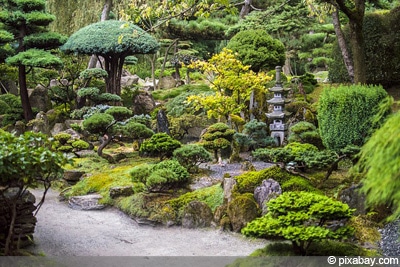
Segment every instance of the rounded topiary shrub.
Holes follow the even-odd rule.
[[[197,172],[198,170],[198,165],[201,163],[208,162],[212,160],[212,157],[210,153],[202,146],[193,144],[188,144],[190,145],[185,145],[175,150],[173,153],[174,158],[183,166],[190,172]]]
[[[89,143],[85,142],[87,141],[81,140],[77,140],[73,142],[72,143],[71,145],[74,149],[79,150],[84,150],[89,148],[90,147]]]

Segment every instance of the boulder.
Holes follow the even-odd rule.
[[[236,197],[228,204],[227,213],[231,223],[232,229],[235,232],[240,232],[241,229],[247,225],[247,223],[253,220],[258,217],[259,211],[258,204],[256,203],[252,194],[246,193],[248,194],[243,194]]]
[[[52,103],[51,105],[51,100],[48,94],[48,89],[40,85],[39,85],[32,91],[29,97],[30,105],[31,103],[32,108],[36,108],[42,111],[46,112],[51,109]]]
[[[31,129],[35,132],[40,132],[46,134],[50,134],[50,127],[48,118],[46,114],[42,111],[40,111],[36,116],[35,118],[36,119],[31,122],[33,128]]]
[[[51,135],[53,136],[67,129],[65,124],[63,123],[55,123],[55,124],[51,130]]]
[[[282,194],[282,190],[281,187],[278,182],[272,179],[267,179],[269,180],[263,180],[261,185],[255,188],[254,195],[255,199],[262,211],[262,214],[265,214],[267,211],[267,207],[266,203],[270,200],[275,198],[281,194]]]
[[[68,206],[73,209],[84,210],[100,210],[105,208],[105,205],[101,204],[99,204],[99,200],[103,197],[101,195],[97,194],[88,194],[90,195],[78,196],[74,196],[70,198],[68,202]]]
[[[156,104],[154,99],[151,94],[147,92],[142,91],[133,97],[133,110],[134,114],[139,115],[144,114],[148,114],[155,108]]]
[[[184,208],[183,212],[182,221],[182,226],[185,228],[192,228],[207,227],[211,226],[211,224],[213,217],[212,211],[208,205],[202,202],[198,201],[192,201]]]
[[[65,172],[64,170],[63,178],[69,185],[73,185],[77,183],[82,177],[85,173],[80,171],[74,170],[66,170]]]
[[[133,190],[132,186],[126,186],[122,187],[114,187],[110,188],[109,193],[111,198],[115,198],[123,196],[129,196],[133,194],[134,193]]]
[[[121,78],[121,88],[125,88],[130,87],[133,85],[137,85],[140,79],[140,77],[138,75],[134,74],[135,75],[130,74],[129,75],[123,76]]]
[[[343,190],[339,193],[339,200],[347,204],[348,204],[349,208],[356,209],[354,215],[363,215],[367,213],[367,209],[365,205],[366,201],[366,196],[358,191],[361,187],[361,183],[357,185],[353,185]]]
[[[177,83],[174,77],[170,76],[164,76],[166,77],[162,77],[160,81],[160,89],[168,89],[175,88]]]
[[[224,194],[224,200],[228,201],[227,202],[227,203],[231,202],[232,198],[232,191],[234,187],[237,183],[237,181],[233,178],[224,178],[223,184]]]

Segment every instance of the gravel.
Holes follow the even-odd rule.
[[[386,224],[384,228],[380,230],[381,236],[381,240],[379,244],[379,246],[382,251],[383,256],[399,256],[400,254],[400,240],[399,242],[400,234],[400,220],[399,220]]]

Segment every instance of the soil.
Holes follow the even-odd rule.
[[[224,232],[214,228],[200,229],[187,229],[179,227],[164,227],[140,226],[125,214],[114,208],[108,208],[101,210],[82,211],[69,208],[66,203],[58,201],[58,192],[50,190],[47,195],[45,203],[37,214],[38,220],[34,236],[35,245],[30,249],[34,252],[49,256],[246,256],[257,249],[265,247],[268,241],[259,239],[250,239],[236,233]],[[40,189],[31,191],[40,199],[41,193]]]

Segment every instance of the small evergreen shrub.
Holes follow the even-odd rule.
[[[180,142],[174,139],[167,134],[165,133],[157,133],[153,135],[152,135],[150,139],[143,142],[140,148],[140,153],[145,153],[150,156],[157,156],[161,159],[162,159],[166,157],[170,157],[173,155],[173,151],[181,146]]]
[[[85,142],[87,141],[81,140],[77,140],[73,142],[72,142],[71,146],[75,149],[79,151],[80,150],[84,150],[89,148],[90,147],[89,143]]]
[[[189,144],[181,147],[175,150],[173,153],[174,158],[183,166],[190,172],[194,172],[194,173],[198,171],[198,165],[201,163],[208,162],[212,160],[212,157],[210,153],[202,146],[194,144]]]
[[[65,145],[66,144],[68,140],[70,140],[72,136],[70,135],[72,134],[64,133],[59,133],[55,135],[52,137],[62,145]]]

